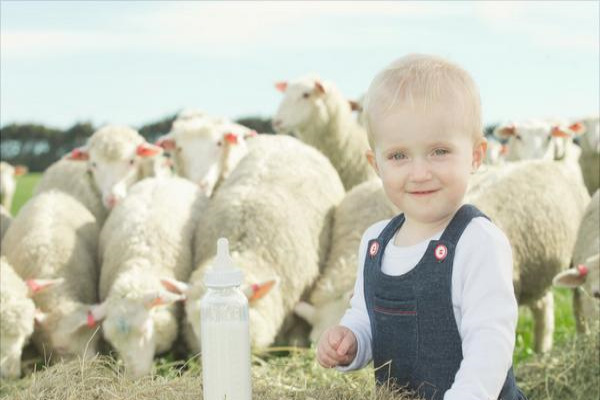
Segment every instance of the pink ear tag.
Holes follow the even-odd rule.
[[[446,246],[442,244],[440,244],[435,248],[434,252],[435,258],[440,262],[444,260],[447,257],[448,251]]]
[[[96,324],[95,320],[91,311],[88,311],[87,316],[87,326],[90,328],[94,328]]]
[[[583,264],[579,264],[576,268],[578,272],[580,277],[584,277],[587,276],[588,272],[588,268]]]

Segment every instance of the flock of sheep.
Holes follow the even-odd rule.
[[[360,106],[345,99],[332,83],[313,77],[275,84],[284,96],[272,123],[276,131],[290,135],[261,135],[241,125],[194,110],[181,112],[169,133],[152,145],[130,127],[108,125],[95,132],[84,147],[75,149],[45,171],[33,196],[13,219],[8,213],[14,169],[2,162],[2,236],[1,249],[0,368],[3,379],[19,377],[21,352],[29,337],[45,359],[95,356],[103,339],[114,348],[132,377],[150,373],[155,355],[169,351],[181,336],[190,352],[200,352],[200,299],[204,291],[202,276],[215,257],[217,238],[228,237],[234,262],[245,271],[245,291],[249,297],[251,342],[261,348],[278,341],[306,344],[339,319],[348,305],[356,274],[358,245],[363,231],[373,223],[400,213],[386,198],[380,182],[363,156],[368,146],[361,115],[352,114]],[[578,121],[546,120],[517,121],[500,125],[489,139],[489,163],[473,176],[466,199],[488,215],[507,235],[513,248],[515,292],[520,303],[532,308],[535,326],[535,350],[542,352],[551,349],[554,324],[551,284],[576,287],[574,309],[581,332],[598,315],[599,279],[599,213],[600,137],[598,117]],[[313,325],[311,333],[298,316]]]

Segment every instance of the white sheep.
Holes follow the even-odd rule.
[[[16,189],[16,182],[15,178],[24,174],[27,172],[27,168],[23,166],[13,166],[6,162],[0,160],[0,204],[2,205],[10,212],[12,204],[12,200]]]
[[[513,121],[500,124],[494,129],[494,136],[506,142],[507,149],[506,160],[513,161],[535,159],[551,160],[578,159],[580,150],[572,143],[573,136],[583,133],[583,125],[576,123],[572,124],[564,119],[547,119],[529,119],[515,122]]]
[[[34,196],[52,190],[60,190],[70,195],[78,200],[93,214],[100,226],[102,225],[107,216],[109,211],[103,204],[100,192],[96,186],[91,174],[86,163],[67,159],[62,159],[57,161],[45,170],[34,191]]]
[[[14,219],[3,240],[1,251],[15,271],[24,279],[40,278],[45,279],[63,278],[64,282],[59,290],[53,290],[35,295],[33,299],[45,316],[33,336],[33,341],[41,354],[55,358],[78,356],[89,358],[96,354],[99,336],[93,327],[87,326],[87,315],[89,306],[97,302],[97,248],[99,229],[96,219],[80,202],[63,192],[51,189],[30,199]]]
[[[30,280],[26,282],[16,273],[4,257],[0,257],[0,377],[12,379],[20,377],[21,373],[20,362],[23,348],[29,339],[34,330],[35,305],[31,297],[34,294],[61,282],[61,280]]]
[[[508,147],[501,142],[496,136],[491,135],[486,137],[487,144],[486,155],[484,159],[484,163],[488,165],[496,165],[504,163]]]
[[[343,198],[344,189],[337,173],[328,160],[321,153],[293,138],[285,136],[260,135],[249,142],[249,152],[211,199],[200,220],[196,236],[196,268],[187,285],[183,283],[173,289],[186,295],[186,313],[187,323],[184,334],[192,350],[199,351],[200,317],[199,300],[204,291],[202,283],[204,273],[212,264],[216,250],[217,238],[222,237],[229,239],[233,263],[243,269],[246,283],[260,282],[278,276],[281,281],[268,295],[252,304],[249,311],[251,344],[260,348],[270,345],[300,297],[314,282],[324,261],[329,246],[331,223],[334,207]]]
[[[160,146],[171,155],[177,174],[188,179],[197,184],[207,196],[211,196],[215,189],[225,179],[247,152],[246,139],[255,136],[256,132],[243,126],[224,119],[205,116],[194,116],[174,121],[171,131],[155,143]]]
[[[10,225],[12,221],[12,217],[6,209],[0,204],[0,244],[2,240],[6,231]]]
[[[505,166],[488,166],[474,176],[467,191],[466,202],[474,204],[490,217],[492,221],[504,231],[510,241],[513,253],[515,293],[520,304],[527,305],[532,309],[535,325],[535,349],[541,352],[551,349],[553,326],[553,301],[550,289],[552,278],[558,272],[566,268],[569,262],[579,222],[589,199],[579,173],[563,163],[536,160],[511,163]],[[339,268],[338,276],[342,275],[343,265],[347,266],[345,274],[352,279],[343,278],[340,282],[345,282],[343,286],[336,282],[333,273],[326,282],[316,286],[317,292],[312,295],[316,305],[322,306],[322,299],[327,298],[333,301],[352,288],[347,282],[355,280],[356,265],[351,265],[351,261],[355,260],[358,246],[356,242],[354,250],[340,251],[339,261],[333,260]],[[374,186],[374,197],[365,196],[362,206],[358,200],[355,209],[373,213],[372,222],[393,217],[394,213],[384,200],[383,190],[376,191]],[[362,235],[364,222],[360,221],[355,234]],[[332,265],[327,265],[323,277],[329,275],[327,271]],[[332,250],[339,246],[334,241]],[[318,331],[311,336],[319,337]],[[381,216],[388,211],[388,217]],[[341,318],[340,314],[332,320]],[[332,288],[328,295],[327,288]]]
[[[365,153],[369,147],[366,132],[352,115],[352,110],[348,100],[344,98],[333,83],[323,81],[315,77],[303,77],[289,83],[281,82],[276,84],[277,89],[285,93],[273,121],[273,128],[279,133],[287,133],[292,132],[304,142],[317,148],[327,156],[339,174],[346,190],[350,190],[354,186],[375,176],[373,169],[368,164]]]
[[[579,161],[585,183],[589,193],[592,194],[600,187],[600,120],[598,116],[581,119],[581,121],[585,127],[585,132],[580,137],[579,143],[581,148],[581,154]]]
[[[96,186],[101,194],[102,201],[105,207],[109,209],[113,207],[126,196],[128,188],[134,183],[144,178],[144,158],[160,156],[163,148],[147,143],[137,131],[126,126],[114,125],[107,125],[94,132],[85,146],[73,150],[68,158],[72,160],[86,161]]]
[[[577,289],[574,293],[573,307],[578,331],[585,332],[589,330],[590,322],[598,320],[600,310],[599,303],[590,297],[600,298],[600,260],[599,256],[600,250],[600,190],[597,190],[586,210],[581,222],[573,250],[572,268],[557,274],[552,283],[556,286],[575,288],[582,287],[582,292]]]
[[[187,280],[193,268],[193,239],[199,213],[207,200],[200,192],[197,186],[182,178],[175,177],[166,179],[147,179],[134,185],[125,199],[113,209],[101,232],[99,251],[102,259],[99,292],[101,303],[92,308],[92,315],[95,321],[102,321],[103,334],[124,361],[127,373],[136,378],[150,372],[154,355],[168,351],[177,337],[178,327],[178,311],[173,301],[184,299],[163,289],[159,279],[167,277],[179,280]]]

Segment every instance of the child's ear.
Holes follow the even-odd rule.
[[[485,138],[481,138],[475,145],[473,149],[473,163],[472,161],[473,173],[479,168],[483,161],[485,157],[487,148],[487,141]]]
[[[367,149],[369,150],[366,150],[365,154],[369,164],[370,164],[377,174],[379,177],[379,171],[377,163],[375,154],[373,150],[371,149]]]

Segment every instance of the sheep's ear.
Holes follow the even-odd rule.
[[[243,135],[244,139],[252,138],[257,136],[258,134],[255,130],[251,130]]]
[[[362,111],[362,107],[360,103],[356,101],[352,100],[349,100],[349,104],[352,111]]]
[[[161,278],[160,281],[163,287],[168,291],[172,293],[179,294],[186,294],[189,289],[190,285],[184,282],[179,281],[172,278]]]
[[[89,152],[86,146],[82,146],[74,149],[68,154],[64,157],[65,159],[77,161],[87,161],[89,158]]]
[[[580,135],[586,132],[586,128],[584,124],[580,122],[575,122],[569,126],[569,129],[576,135]]]
[[[33,295],[64,282],[64,278],[58,278],[54,279],[30,279],[25,282],[28,287],[29,291],[29,296],[31,297]]]
[[[243,289],[244,294],[247,296],[249,302],[255,301],[263,297],[268,293],[276,286],[278,282],[278,278],[274,278],[260,283],[256,283],[249,286]]]
[[[278,91],[282,92],[282,93],[286,91],[288,85],[287,82],[283,81],[281,81],[275,83],[275,87]]]
[[[234,134],[236,133],[229,132],[227,134],[226,132],[223,136],[224,141],[230,144],[234,145],[239,143],[238,139],[238,135]]]
[[[186,296],[181,294],[175,294],[170,292],[164,291],[158,291],[160,292],[146,294],[143,299],[143,302],[146,308],[149,309],[159,306],[169,305],[177,301],[182,301],[186,299]]]
[[[569,138],[573,135],[571,133],[564,130],[557,126],[553,126],[551,130],[551,135],[552,137],[561,138]]]
[[[176,143],[174,139],[169,137],[166,135],[157,139],[155,143],[155,145],[164,149],[165,150],[174,150],[176,147]]]
[[[162,153],[163,149],[161,147],[148,143],[143,143],[139,145],[138,146],[136,150],[136,154],[141,157],[150,157],[155,156]]]
[[[553,285],[558,287],[575,288],[581,286],[585,281],[587,273],[587,267],[584,271],[581,267],[575,268],[571,268],[556,275],[553,280]]]
[[[315,322],[316,310],[314,306],[304,301],[299,301],[294,308],[294,312],[299,316],[308,322],[309,324],[314,325]]]
[[[23,165],[17,165],[15,166],[14,175],[16,176],[20,176],[25,175],[28,171],[28,167]]]
[[[513,125],[508,125],[502,127],[495,131],[497,137],[498,135],[500,138],[507,139],[508,137],[513,136],[516,134],[516,127]]]
[[[107,305],[106,301],[96,305],[91,306],[87,314],[87,318],[86,325],[91,328],[95,327],[97,323],[101,322],[106,316],[107,312]]]
[[[325,88],[321,82],[319,81],[315,81],[315,91],[319,94],[325,94],[326,92]]]

